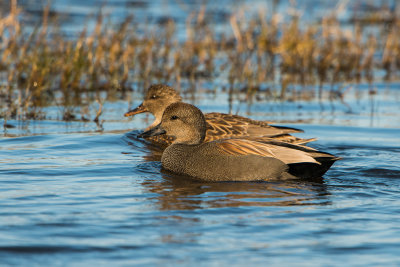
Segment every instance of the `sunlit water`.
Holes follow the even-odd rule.
[[[335,111],[314,109],[312,103],[299,107],[297,103],[258,103],[247,109],[255,111],[246,114],[254,118],[270,120],[274,116],[285,121],[297,116],[304,119],[326,117],[312,120],[308,123],[284,124],[304,129],[303,137],[319,137],[312,146],[342,157],[319,182],[304,181],[249,183],[202,183],[162,172],[158,152],[133,136],[149,122],[143,114],[132,120],[112,120],[104,122],[104,132],[96,132],[97,126],[93,123],[46,121],[29,122],[21,126],[15,121],[7,122],[18,127],[9,129],[0,142],[0,265],[52,266],[67,265],[94,266],[143,265],[190,265],[217,266],[224,265],[329,266],[345,264],[349,266],[400,266],[400,158],[400,132],[397,117],[384,112],[386,106],[390,106],[391,97],[387,105],[379,105],[375,118],[371,116],[369,105],[364,109],[352,102],[353,113],[348,113],[346,107],[336,103]],[[204,111],[217,110],[226,112],[227,106],[223,101],[205,99],[196,102]],[[128,104],[110,103],[110,118],[121,117]],[[247,108],[236,102],[232,109],[239,110]],[[392,108],[393,113],[399,117],[399,110]],[[376,102],[384,101],[376,95]]]

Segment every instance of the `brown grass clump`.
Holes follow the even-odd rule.
[[[137,30],[138,25],[132,17],[127,17],[120,25],[109,24],[101,13],[97,16],[95,29],[89,32],[85,25],[75,39],[68,39],[59,30],[57,17],[49,16],[49,6],[43,10],[42,23],[32,30],[17,19],[20,12],[15,0],[11,0],[10,12],[0,19],[0,116],[7,118],[28,119],[41,119],[45,115],[41,111],[43,107],[56,104],[62,107],[64,120],[88,120],[88,103],[99,102],[99,108],[94,119],[96,123],[101,124],[102,104],[101,92],[107,92],[107,99],[113,99],[134,88],[146,88],[150,83],[160,82],[175,84],[177,89],[195,90],[199,80],[216,80],[230,88],[231,93],[244,91],[249,102],[263,89],[270,88],[270,97],[278,99],[289,99],[288,88],[297,85],[305,91],[316,88],[316,95],[322,101],[324,85],[347,83],[373,82],[375,69],[385,70],[387,80],[394,78],[400,66],[400,21],[393,14],[381,32],[367,33],[364,23],[381,23],[381,20],[354,20],[352,27],[343,27],[338,21],[334,13],[316,24],[303,25],[299,16],[294,14],[285,24],[280,19],[280,14],[266,15],[262,12],[247,20],[243,13],[232,14],[227,23],[232,30],[219,34],[205,18],[207,14],[206,8],[188,16],[186,26],[187,39],[177,42],[174,20],[166,20],[155,28],[149,28],[140,35]],[[72,113],[75,106],[82,106],[81,119]]]

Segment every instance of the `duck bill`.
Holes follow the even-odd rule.
[[[161,127],[161,123],[147,131],[144,132],[139,135],[139,137],[143,137],[143,138],[155,136],[161,135],[166,133],[166,131]]]
[[[148,112],[148,109],[145,107],[144,107],[143,103],[141,104],[137,107],[136,108],[129,111],[124,114],[125,117],[134,116],[134,115],[146,112]]]

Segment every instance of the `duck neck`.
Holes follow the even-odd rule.
[[[145,131],[147,131],[161,123],[162,113],[161,115],[155,114],[154,113],[155,119],[152,124],[145,129]]]
[[[185,135],[185,134],[176,139],[173,143],[176,144],[195,145],[199,145],[202,143],[203,143],[205,137],[205,133],[199,132],[195,132],[197,133],[192,133],[189,135]]]

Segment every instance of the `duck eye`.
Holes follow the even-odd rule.
[[[154,99],[158,98],[157,97],[156,95],[153,95],[149,98]]]
[[[178,119],[178,116],[174,115],[172,116],[171,116],[170,120],[174,120]]]

